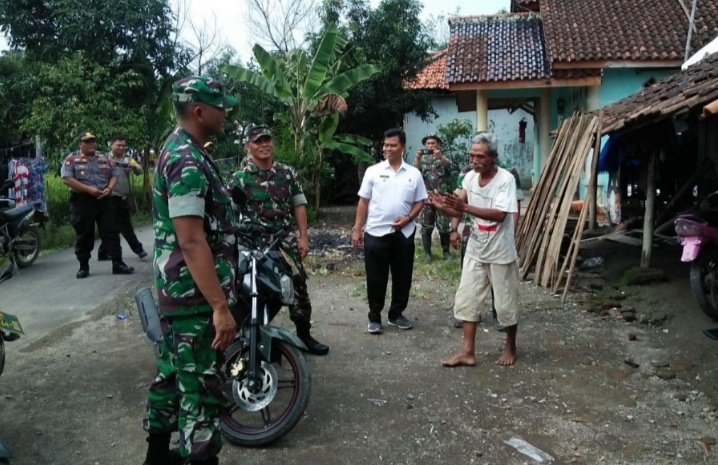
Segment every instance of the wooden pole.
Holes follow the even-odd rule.
[[[590,180],[587,197],[587,201],[590,193],[592,196],[593,201],[588,202],[589,212],[589,229],[595,229],[597,226],[597,205],[598,199],[597,195],[598,183],[598,170],[597,168],[599,159],[601,144],[601,134],[603,118],[603,110],[599,110],[599,119],[598,130],[594,147],[590,173]]]
[[[642,252],[640,268],[649,268],[651,256],[653,239],[656,189],[656,169],[657,149],[650,154],[647,169],[647,188],[645,206]]]

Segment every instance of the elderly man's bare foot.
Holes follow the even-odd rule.
[[[460,352],[451,358],[446,360],[442,360],[441,364],[445,367],[476,366],[476,361],[475,354],[471,353]]]
[[[495,361],[496,365],[506,366],[513,365],[516,359],[516,355],[515,351],[505,348],[500,358]]]

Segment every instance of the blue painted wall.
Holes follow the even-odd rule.
[[[488,130],[496,134],[499,141],[499,151],[500,157],[512,164],[518,170],[522,183],[522,187],[526,189],[530,188],[534,167],[534,148],[535,134],[533,116],[519,109],[510,115],[506,109],[489,110],[488,119]],[[425,122],[413,114],[405,117],[404,129],[407,136],[407,162],[412,163],[414,158],[416,149],[421,147],[421,139],[427,134],[436,133],[439,125],[444,124],[455,118],[469,120],[475,127],[476,117],[476,111],[458,112],[455,96],[437,96],[432,100],[432,104],[439,117],[429,122]],[[523,144],[519,139],[519,122],[524,118],[527,123],[525,139]],[[535,96],[533,95],[509,94],[499,95],[489,94],[489,98],[510,97],[526,97]]]

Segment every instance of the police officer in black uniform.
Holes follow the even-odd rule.
[[[62,180],[70,189],[70,222],[76,231],[75,254],[81,266],[76,276],[79,280],[89,275],[89,262],[94,245],[94,232],[96,224],[106,251],[112,261],[112,274],[132,274],[135,270],[123,262],[119,234],[116,227],[111,193],[116,183],[119,170],[106,155],[96,152],[96,138],[91,132],[82,132],[78,138],[80,150],[71,154],[65,159],[61,171]]]

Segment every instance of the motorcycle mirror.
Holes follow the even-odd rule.
[[[241,187],[234,185],[231,190],[231,197],[234,203],[240,207],[242,207],[246,205],[248,198],[246,193]]]
[[[4,190],[3,191],[10,188],[14,186],[14,182],[12,180],[8,179],[3,183],[3,184],[0,190]]]

